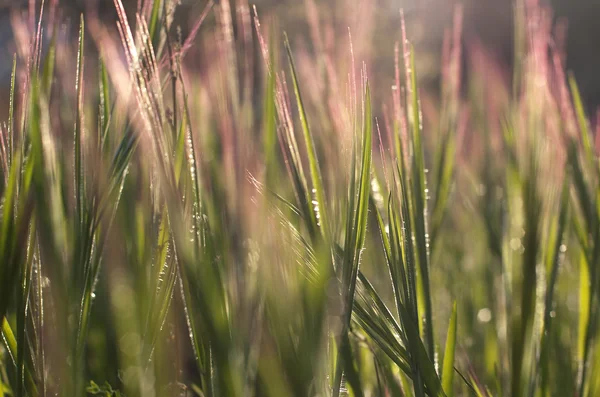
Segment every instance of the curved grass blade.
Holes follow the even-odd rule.
[[[285,46],[289,62],[294,91],[302,128],[304,140],[308,156],[309,166],[311,176],[311,180],[315,195],[318,209],[314,212],[318,214],[318,221],[325,241],[328,241],[330,238],[326,204],[325,199],[325,193],[323,188],[322,175],[319,166],[314,140],[310,130],[301,94],[295,66],[293,59],[291,47],[286,33],[284,37]]]
[[[442,380],[442,386],[446,396],[453,397],[454,364],[457,329],[457,306],[456,301],[453,303],[452,312],[447,333],[446,344],[443,361]]]
[[[402,304],[399,308],[402,325],[407,337],[407,343],[411,352],[411,355],[417,364],[419,373],[427,389],[427,394],[431,396],[445,396],[444,390],[436,372],[433,362],[430,359],[425,347],[420,337],[418,327],[414,322],[410,314]]]
[[[403,332],[391,313],[377,292],[365,276],[360,272],[358,277],[357,294],[354,312],[355,319],[372,339],[401,370],[409,376],[411,376],[411,369],[409,363],[410,358],[407,351],[399,342],[406,340]]]

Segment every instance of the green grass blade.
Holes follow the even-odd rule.
[[[287,53],[296,101],[302,127],[303,135],[308,157],[311,180],[315,195],[318,208],[318,221],[324,238],[327,242],[330,238],[326,204],[321,172],[319,166],[314,140],[310,130],[301,94],[295,66],[293,59],[291,48],[286,34],[285,36],[285,46]]]
[[[367,84],[365,95],[365,108],[363,118],[362,149],[359,180],[355,192],[354,185],[356,170],[352,172],[347,219],[350,225],[346,228],[346,234],[342,268],[342,292],[345,299],[345,316],[343,326],[343,335],[348,332],[354,303],[356,284],[359,271],[360,259],[366,236],[369,200],[370,194],[372,143],[372,115],[369,84]],[[346,370],[346,375],[350,374],[349,366],[353,365],[350,359],[348,339],[342,335],[341,345],[340,349],[343,356],[338,355],[333,386],[334,390],[334,395],[338,395],[341,381],[342,365]],[[353,379],[355,389],[359,383],[358,379]],[[362,390],[353,390],[356,393],[362,394]]]
[[[35,245],[35,233],[33,228],[30,228],[27,240],[27,252],[25,260],[20,269],[20,289],[17,294],[16,298],[17,314],[16,328],[17,332],[17,346],[19,346],[17,353],[17,368],[18,380],[16,392],[18,396],[23,395],[26,384],[26,376],[27,370],[31,367],[27,361],[31,348],[29,341],[26,337],[26,331],[28,316],[29,295],[31,287],[31,279],[33,259],[33,253]],[[36,221],[33,218],[32,223]]]
[[[276,84],[275,72],[269,72],[267,75],[267,80],[265,92],[263,116],[263,149],[265,165],[265,178],[267,186],[272,189],[275,186],[277,174],[276,154],[277,132],[277,121],[275,96]],[[272,49],[270,52],[270,61],[271,69],[275,68],[275,56]],[[274,50],[274,45],[269,47]]]
[[[162,0],[154,0],[153,2],[152,9],[150,17],[150,21],[148,29],[150,38],[152,42],[153,48],[158,48],[159,41],[160,37],[159,20],[160,12],[163,7],[161,7]]]
[[[589,326],[591,309],[591,283],[589,266],[585,257],[585,253],[580,253],[579,268],[579,308],[578,331],[577,356],[581,373],[586,364],[587,350],[589,334],[588,330]],[[579,384],[583,386],[584,382],[583,376],[580,373],[579,378]]]
[[[426,197],[427,192],[426,187],[424,155],[422,141],[422,124],[414,54],[415,50],[411,49],[410,57],[411,73],[411,96],[410,100],[412,109],[411,132],[413,154],[412,175],[412,191],[413,197],[411,210],[414,222],[417,253],[420,275],[419,287],[421,291],[420,295],[423,299],[424,316],[425,344],[430,357],[434,356],[434,347],[433,322],[431,296],[429,281],[429,238],[426,223],[427,210]]]
[[[42,73],[41,82],[44,94],[46,98],[50,98],[51,94],[52,85],[54,77],[54,72],[56,60],[56,31],[55,29],[49,46],[47,55],[44,64]]]
[[[7,320],[3,318],[0,332],[2,339],[13,365],[17,368],[17,362],[16,358],[19,350],[14,333]],[[34,396],[38,395],[38,389],[34,378],[32,375],[31,361],[27,361],[24,370],[24,379],[25,385],[28,395]],[[12,394],[7,394],[8,396],[12,396]]]
[[[395,207],[395,201],[390,197],[388,204],[389,232],[390,247],[391,249],[390,261],[388,261],[388,269],[390,276],[394,293],[396,310],[399,317],[399,306],[403,304],[409,306],[414,314],[419,311],[416,305],[416,296],[412,293],[416,290],[411,287],[410,280],[414,280],[413,275],[414,268],[410,265],[414,263],[412,255],[412,246],[409,241],[405,246],[402,240],[403,236],[401,230],[402,221]],[[411,229],[411,224],[409,219],[405,224],[407,234]]]
[[[442,380],[442,385],[446,396],[453,397],[454,363],[455,352],[457,336],[457,306],[456,301],[453,303],[452,312],[447,333],[446,344],[443,361]]]
[[[440,143],[440,153],[438,154],[437,181],[435,192],[435,196],[431,218],[431,229],[429,242],[430,244],[430,251],[434,251],[434,246],[441,229],[442,223],[447,212],[447,206],[451,191],[454,173],[456,148],[456,144],[450,133],[447,133],[442,139]]]
[[[540,386],[542,395],[548,395],[550,388],[550,355],[549,336],[553,332],[552,327],[553,316],[552,315],[555,294],[561,255],[564,253],[563,246],[565,228],[569,211],[569,184],[565,178],[561,195],[558,214],[552,226],[546,259],[546,271],[549,275],[544,304],[544,317],[542,329],[542,335],[540,343],[540,350],[539,361],[537,365],[540,369]]]
[[[401,244],[399,240],[400,236],[397,215],[390,198],[389,204],[390,234],[389,238],[380,212],[376,205],[373,203],[372,207],[376,217],[379,228],[379,233],[382,240],[388,271],[391,279],[394,296],[394,301],[396,308],[401,304],[402,300],[409,303],[407,284],[407,280],[404,262],[402,255]]]
[[[427,389],[427,394],[431,396],[445,396],[442,386],[434,367],[433,363],[430,359],[425,347],[420,337],[417,324],[413,321],[412,317],[405,307],[403,305],[399,307],[403,328],[406,333],[408,344],[410,347],[412,355],[418,366],[418,370]]]
[[[12,165],[12,161],[14,150],[15,128],[14,114],[15,102],[16,79],[17,65],[16,53],[13,57],[12,69],[10,83],[9,105],[8,126],[8,152],[9,160],[8,162],[9,166]]]
[[[82,131],[83,127],[82,123],[83,115],[83,86],[84,38],[84,20],[82,14],[80,19],[79,40],[79,44],[77,58],[77,65],[76,88],[77,102],[75,127],[74,136],[74,162],[75,166],[74,173],[74,182],[76,205],[77,221],[80,222],[83,220],[83,205],[85,191],[84,189],[82,155]]]
[[[99,59],[99,80],[100,110],[100,115],[99,125],[101,136],[101,141],[99,147],[100,150],[103,154],[107,148],[107,139],[110,125],[111,103],[109,79],[107,70],[103,59]]]
[[[399,325],[377,292],[365,276],[359,272],[359,282],[357,288],[357,297],[354,312],[355,319],[372,339],[401,370],[409,376],[411,376],[411,369],[409,363],[410,358],[406,349],[400,344],[400,340],[405,341],[405,336]]]
[[[580,208],[583,213],[586,226],[588,231],[592,230],[594,224],[596,224],[598,217],[594,211],[591,196],[585,176],[579,160],[576,144],[574,140],[571,140],[568,145],[568,160],[571,170],[571,174],[573,179],[573,183]]]
[[[576,82],[574,76],[570,73],[568,80],[573,99],[573,103],[581,135],[585,157],[589,164],[593,164],[593,159],[595,157],[590,135],[590,131],[585,113],[581,96]]]

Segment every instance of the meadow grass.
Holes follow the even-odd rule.
[[[128,15],[120,0],[115,0],[116,30],[91,14],[80,17],[77,49],[60,40],[60,5],[42,2],[32,16],[13,19],[18,51],[13,63],[8,116],[0,135],[0,310],[2,342],[0,349],[0,395],[17,396],[391,396],[501,396],[600,395],[600,346],[597,342],[600,286],[600,168],[598,161],[598,126],[591,126],[574,78],[564,71],[564,51],[554,39],[551,12],[533,1],[515,3],[515,66],[509,78],[480,47],[470,48],[464,72],[460,7],[444,45],[439,94],[432,95],[420,89],[414,50],[400,12],[393,75],[382,104],[375,103],[368,64],[355,57],[351,31],[343,58],[324,43],[321,33],[329,28],[312,0],[306,2],[314,47],[296,50],[277,23],[243,1],[209,1],[185,38],[175,24],[176,1],[139,1],[137,13]],[[198,71],[190,67],[189,56],[208,56]]]

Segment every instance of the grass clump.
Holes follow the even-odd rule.
[[[564,77],[560,48],[555,48],[549,11],[532,3],[516,3],[516,68],[509,82],[482,51],[475,49],[469,55],[469,73],[462,73],[461,9],[445,46],[440,94],[433,97],[419,89],[415,57],[402,20],[396,47],[394,85],[381,108],[373,100],[374,85],[366,64],[356,67],[351,37],[344,58],[322,45],[315,5],[307,1],[313,31],[314,53],[294,49],[271,18],[262,19],[246,2],[209,1],[186,38],[175,25],[176,1],[140,1],[136,14],[127,14],[121,0],[115,0],[118,36],[92,15],[81,16],[76,50],[58,40],[55,2],[39,10],[39,23],[14,22],[22,30],[9,93],[9,116],[0,134],[0,314],[3,344],[0,353],[0,394],[16,396],[79,395],[128,396],[307,396],[598,395],[598,327],[600,206],[597,199],[600,174],[595,137],[573,77]],[[210,59],[193,72],[186,54],[194,53],[194,39]]]

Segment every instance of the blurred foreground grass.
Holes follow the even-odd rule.
[[[433,96],[419,90],[414,53],[402,22],[398,31],[391,87],[383,104],[372,103],[368,68],[354,55],[355,33],[350,31],[345,52],[328,45],[328,29],[311,0],[306,2],[313,43],[311,49],[293,50],[275,19],[263,20],[245,1],[208,3],[196,26],[209,14],[217,23],[209,31],[194,29],[184,38],[172,23],[175,1],[142,1],[136,17],[128,19],[120,1],[116,0],[119,36],[92,15],[81,19],[78,49],[55,40],[60,20],[52,19],[54,2],[36,20],[16,23],[19,51],[14,63],[9,115],[0,133],[0,314],[3,344],[0,353],[0,394],[15,396],[243,396],[306,396],[599,395],[600,346],[597,342],[600,287],[600,170],[598,162],[598,129],[586,117],[576,83],[563,72],[563,50],[553,38],[551,14],[534,2],[515,3],[515,71],[508,79],[481,50],[469,54],[469,75],[461,73],[461,9],[444,45],[440,93]],[[182,59],[193,48],[198,30],[212,50],[201,72],[188,72]],[[85,57],[90,42],[99,49],[100,59]],[[41,58],[43,34],[51,39]]]

